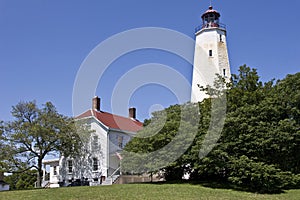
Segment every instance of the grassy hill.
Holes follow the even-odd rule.
[[[170,199],[175,200],[179,199],[190,200],[194,199],[217,200],[221,199],[224,200],[245,200],[252,199],[263,200],[267,199],[286,200],[296,200],[300,199],[300,190],[291,190],[281,194],[267,195],[243,192],[227,189],[216,189],[205,187],[200,185],[184,184],[129,184],[125,185],[117,185],[93,187],[73,187],[50,189],[42,189],[18,191],[14,191],[0,192],[0,200],[21,200],[25,199],[36,200],[45,200],[49,199],[60,200],[68,199],[69,200],[108,199],[113,200],[117,199],[124,200],[130,200],[139,199],[144,200],[151,199],[160,200],[158,199],[166,200]]]

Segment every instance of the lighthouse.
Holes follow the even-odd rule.
[[[226,38],[226,26],[220,23],[220,13],[214,9],[211,5],[208,10],[201,15],[202,21],[202,25],[196,28],[195,35],[196,39],[195,46],[194,61],[193,72],[192,85],[191,102],[199,102],[206,98],[210,97],[204,92],[200,90],[200,86],[206,87],[208,85],[213,86],[215,80],[218,74],[224,77],[226,81],[229,81],[231,76],[230,69],[227,47]]]

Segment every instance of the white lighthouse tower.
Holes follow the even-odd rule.
[[[218,11],[214,10],[211,5],[208,10],[202,15],[202,25],[196,28],[196,42],[194,58],[194,63],[192,83],[192,87],[191,102],[198,102],[208,97],[204,92],[200,90],[199,86],[205,87],[208,85],[213,86],[214,80],[217,78],[216,73],[224,77],[226,81],[229,81],[231,76],[228,55],[226,40],[226,27],[219,22],[220,14]]]

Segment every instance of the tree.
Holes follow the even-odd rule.
[[[4,126],[3,128],[3,123],[4,122],[0,121],[0,172],[2,172],[3,171],[5,167],[5,161],[4,163],[5,158],[4,160],[6,154],[4,150],[5,149],[5,145],[2,143],[4,143],[3,140],[3,132]]]
[[[4,151],[3,136],[3,123],[4,122],[0,121],[0,172],[2,172],[4,167],[4,161],[3,163],[5,153]]]
[[[10,165],[8,170],[12,172],[23,172],[33,168],[37,168],[37,187],[40,187],[43,173],[42,168],[42,160],[48,155],[55,155],[62,154],[67,156],[71,154],[80,154],[81,140],[79,135],[81,127],[76,125],[74,119],[62,115],[58,113],[55,107],[51,102],[47,102],[42,108],[38,108],[35,102],[31,101],[32,102],[21,102],[12,108],[12,116],[16,119],[5,124],[5,128],[4,139],[6,143],[10,148],[9,157],[7,159]]]
[[[289,75],[284,79],[274,84],[273,80],[264,84],[259,81],[259,77],[256,70],[243,66],[239,69],[240,75],[233,75],[233,79],[231,87],[227,93],[227,115],[222,134],[217,146],[204,158],[199,160],[195,160],[193,168],[197,178],[210,180],[215,179],[230,182],[260,192],[273,192],[298,185],[300,180],[294,175],[299,174],[300,131],[299,116],[300,111],[299,106],[300,100],[299,96],[300,90],[300,73],[293,75]],[[202,143],[199,139],[193,149],[194,153]]]
[[[7,171],[9,164],[9,157],[10,153],[12,150],[7,144],[5,141],[4,130],[4,125],[3,121],[0,121],[0,172],[4,172]]]
[[[198,108],[196,104],[186,104],[181,106],[177,105],[171,106],[163,111],[158,111],[153,113],[153,116],[150,120],[146,120],[144,129],[139,132],[126,146],[123,153],[123,159],[121,164],[123,172],[128,172],[140,174],[145,173],[154,173],[158,171],[164,172],[165,178],[168,180],[174,180],[182,177],[186,168],[188,168],[183,155],[193,142],[194,138],[197,133],[198,119]]]
[[[186,152],[175,161],[160,169],[169,180],[180,179],[183,172],[189,171],[192,180],[222,181],[254,191],[271,193],[300,186],[300,86],[300,73],[289,75],[284,79],[276,82],[272,81],[262,83],[256,70],[245,65],[240,67],[239,74],[232,76],[232,81],[226,85],[228,89],[224,89],[224,80],[219,75],[213,87],[199,88],[207,92],[213,98],[205,99],[199,103],[199,107],[190,110],[191,116],[200,110],[201,115],[196,124],[180,120],[180,105],[172,106],[164,110],[153,114],[152,118],[146,122],[152,125],[138,133],[136,137],[124,148],[128,151],[146,153],[153,152],[170,143],[174,137],[179,126],[183,123],[187,135],[197,127],[197,133]],[[124,164],[136,169],[147,171],[149,167],[156,164],[155,160],[143,158],[143,154],[139,154],[128,161],[124,155]],[[224,101],[227,108],[225,122],[222,118],[224,112]],[[166,113],[166,120],[156,120],[163,114]],[[223,127],[221,137],[214,133],[220,131],[218,127]],[[164,159],[164,155],[158,155]],[[148,135],[154,137],[144,137]],[[169,155],[166,151],[165,155]]]
[[[250,159],[246,156],[242,156],[239,158],[232,159],[230,164],[232,168],[231,172],[230,172],[228,180],[238,186],[241,186],[255,192],[266,193],[270,193],[279,192],[287,186],[292,184],[296,178],[291,172],[284,172],[277,168],[273,165],[269,165],[265,163],[261,162],[254,161]]]
[[[16,190],[27,189],[31,189],[35,187],[36,178],[37,170],[33,169],[35,170],[29,170],[23,173],[14,173],[11,175],[5,177],[4,180],[4,181],[10,185],[10,190]]]

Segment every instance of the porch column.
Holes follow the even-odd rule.
[[[44,164],[43,173],[43,179],[41,180],[46,181],[45,179],[46,177],[46,164]]]

